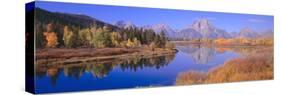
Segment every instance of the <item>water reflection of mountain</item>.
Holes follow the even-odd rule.
[[[145,58],[137,57],[129,59],[118,59],[106,60],[106,62],[100,62],[96,61],[84,63],[71,64],[55,66],[37,65],[36,70],[36,76],[37,78],[41,78],[46,76],[50,78],[52,85],[55,85],[57,79],[59,75],[59,73],[63,72],[64,76],[69,78],[80,79],[81,76],[87,72],[91,73],[95,78],[104,78],[116,67],[120,68],[123,71],[128,71],[126,70],[133,71],[137,72],[135,71],[141,70],[145,68],[152,68],[159,69],[168,65],[174,59],[175,55],[171,53],[171,55],[160,56],[156,56],[151,58]]]
[[[180,51],[187,54],[191,56],[195,63],[201,64],[205,64],[212,60],[213,58],[218,52],[216,52],[215,48],[211,47],[203,47],[199,45],[197,46],[177,46],[177,50],[178,48],[179,50]]]

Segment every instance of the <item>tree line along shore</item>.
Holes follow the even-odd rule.
[[[168,53],[172,53],[176,52],[174,44],[169,42],[164,32],[157,34],[152,30],[142,29],[132,27],[124,29],[117,30],[110,26],[105,25],[105,26],[92,25],[92,27],[80,29],[73,27],[57,25],[52,23],[46,24],[37,24],[36,37],[36,59],[38,60],[49,59],[47,60],[54,59],[66,59],[78,57],[82,58],[85,57],[94,57],[113,56],[132,53],[149,54],[155,55],[170,52]]]

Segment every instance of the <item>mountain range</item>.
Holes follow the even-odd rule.
[[[169,25],[165,24],[146,25],[142,26],[138,26],[128,21],[118,21],[112,24],[104,22],[104,21],[85,15],[79,14],[61,13],[57,12],[51,12],[43,9],[37,8],[35,8],[36,13],[35,17],[36,21],[38,21],[42,23],[55,22],[59,22],[64,25],[67,25],[78,26],[82,28],[85,27],[89,27],[94,24],[100,26],[100,27],[105,26],[105,25],[110,26],[115,30],[119,30],[123,28],[128,28],[132,27],[136,28],[151,29],[157,34],[163,31],[166,35],[168,38],[175,39],[189,39],[206,38],[210,39],[221,38],[247,38],[268,37],[273,37],[273,32],[272,30],[268,30],[263,32],[258,32],[248,27],[242,28],[240,31],[236,32],[227,32],[226,30],[216,27],[210,20],[206,19],[199,19],[195,21],[190,25],[188,25],[185,27],[181,29],[176,30],[171,28]]]
[[[166,24],[160,24],[150,25],[140,26],[140,28],[149,29],[155,30],[153,31],[156,33],[160,33],[162,30],[169,38],[174,39],[191,39],[206,38],[210,39],[221,38],[250,38],[269,37],[273,37],[273,32],[272,30],[262,31],[255,31],[252,29],[248,27],[245,27],[241,29],[237,32],[227,32],[226,30],[219,28],[218,28],[211,23],[208,19],[199,19],[195,21],[190,25],[187,25],[185,28],[177,30],[175,30],[170,27]],[[120,26],[124,26],[126,27],[121,27],[119,28],[137,27],[137,26],[131,23],[124,23],[126,22],[124,21],[117,21],[119,22],[125,22],[121,24],[115,24],[113,25]]]

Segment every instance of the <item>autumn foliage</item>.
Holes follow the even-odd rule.
[[[259,38],[253,39],[239,38],[235,38],[229,39],[231,38],[227,39],[223,38],[217,38],[219,39],[215,39],[214,42],[216,45],[258,45],[269,46],[273,45],[273,38]]]
[[[56,47],[57,43],[58,44],[57,40],[57,36],[55,32],[44,32],[44,36],[45,36],[47,42],[46,47],[52,48]]]
[[[57,34],[54,32],[52,32],[53,28],[52,30],[53,27],[51,23],[47,25],[47,31],[42,34],[45,36],[45,40],[47,41],[46,47],[51,48],[57,47],[55,46],[58,45],[58,41]]]
[[[70,48],[73,46],[74,42],[74,36],[72,31],[70,31],[68,26],[65,26],[64,29],[63,42],[64,40],[65,47]]]

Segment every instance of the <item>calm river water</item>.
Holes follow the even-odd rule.
[[[178,74],[182,72],[193,70],[194,71],[199,71],[206,72],[210,69],[214,67],[218,66],[222,64],[228,60],[239,56],[239,54],[232,51],[222,51],[217,48],[213,47],[191,46],[182,46],[176,46],[179,51],[175,54],[155,57],[151,58],[138,58],[115,61],[110,62],[101,64],[98,64],[98,62],[94,62],[84,63],[80,65],[67,65],[59,68],[55,67],[42,68],[40,67],[36,68],[36,73],[35,84],[37,93],[52,92],[70,91],[93,90],[124,88],[146,87],[155,86],[167,86],[174,85]]]

